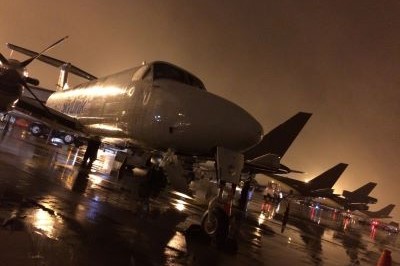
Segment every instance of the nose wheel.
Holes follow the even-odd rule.
[[[210,236],[215,237],[216,242],[217,246],[222,247],[226,241],[228,237],[229,231],[229,218],[225,211],[218,207],[206,212],[203,217],[201,224],[204,231]]]

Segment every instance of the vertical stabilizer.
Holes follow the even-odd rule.
[[[281,159],[288,149],[302,129],[311,116],[312,114],[309,113],[299,112],[288,120],[275,128],[265,135],[260,143],[254,147],[244,153],[245,159],[250,160],[261,156],[267,154],[273,154],[279,156]]]
[[[377,211],[369,211],[363,212],[371,218],[391,218],[390,214],[394,208],[395,206],[394,204],[390,204],[385,207]]]
[[[377,184],[378,183],[370,182],[351,192],[346,190],[343,191],[343,196],[348,197],[354,197],[367,196],[370,194]]]
[[[313,179],[309,182],[310,188],[312,190],[317,190],[325,188],[332,188],[333,186],[347,167],[349,165],[344,163],[340,163],[326,171]]]

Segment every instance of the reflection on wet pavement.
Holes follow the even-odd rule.
[[[8,265],[323,265],[374,265],[382,249],[388,247],[400,248],[396,236],[386,237],[378,230],[373,238],[351,223],[306,206],[294,204],[286,229],[281,233],[282,210],[276,205],[263,202],[262,195],[255,193],[246,213],[237,221],[239,248],[236,254],[218,249],[213,241],[198,227],[206,206],[198,203],[195,199],[168,189],[157,198],[153,198],[145,208],[137,194],[141,177],[126,172],[122,178],[112,174],[113,153],[102,151],[92,170],[81,168],[80,163],[84,148],[58,147],[46,144],[46,140],[34,138],[22,130],[15,130],[5,135],[0,145],[0,238],[0,259]],[[397,254],[392,252],[395,263],[399,261]]]

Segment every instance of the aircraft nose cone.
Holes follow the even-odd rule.
[[[231,119],[230,119],[232,126],[226,129],[232,136],[232,138],[230,141],[229,146],[233,147],[234,150],[238,150],[242,151],[247,149],[257,144],[261,141],[263,133],[263,129],[260,123],[252,116],[249,113],[238,106],[236,106],[235,110],[232,111]]]
[[[214,128],[216,129],[209,134],[215,139],[217,145],[237,151],[243,151],[259,143],[263,134],[263,128],[257,120],[241,107],[231,102],[217,96],[213,95],[214,99],[213,104],[207,108],[210,120],[209,122],[210,128]]]

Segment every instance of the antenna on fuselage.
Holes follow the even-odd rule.
[[[57,86],[57,91],[62,90],[68,89],[68,75],[71,68],[71,64],[70,63],[66,63],[60,66],[60,72],[58,81]]]

